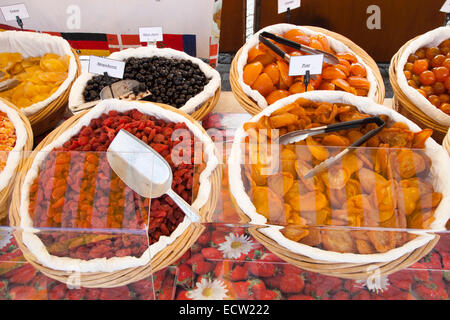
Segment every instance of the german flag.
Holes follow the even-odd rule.
[[[78,50],[79,54],[84,55],[108,56],[110,53],[107,34],[95,33],[61,33],[61,36],[68,41],[72,48]]]

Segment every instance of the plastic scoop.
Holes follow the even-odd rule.
[[[107,151],[107,159],[112,169],[127,186],[140,195],[146,198],[156,198],[166,194],[170,197],[193,222],[200,222],[201,218],[199,214],[181,197],[171,189],[173,176],[171,168],[165,159],[158,154],[155,150],[127,131],[122,129],[116,136],[111,143]]]
[[[11,89],[15,87],[19,84],[19,81],[16,79],[6,79],[8,80],[1,81],[0,84],[0,92],[6,91]]]
[[[141,83],[139,81],[127,79],[128,80],[121,80],[112,84],[109,86],[105,86],[100,92],[100,98],[101,100],[97,100],[89,102],[84,103],[76,106],[71,107],[71,112],[77,112],[94,107],[96,105],[102,100],[108,99],[113,98],[117,98],[128,95],[134,92],[135,89],[139,87]],[[152,95],[150,94],[140,99],[141,100],[145,100]]]

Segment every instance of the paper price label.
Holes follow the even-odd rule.
[[[15,21],[17,16],[22,19],[24,19],[29,18],[29,14],[25,5],[25,4],[21,3],[23,4],[18,4],[0,7],[1,10],[4,17],[6,21]]]
[[[323,59],[324,57],[322,53],[318,55],[291,56],[290,60],[289,69],[289,76],[301,76],[306,74],[306,71],[310,70],[309,71],[311,75],[316,74],[322,74]]]
[[[140,26],[139,31],[140,42],[154,42],[163,41],[163,38],[162,27],[141,27]]]
[[[89,63],[89,72],[92,73],[102,75],[106,72],[110,77],[118,78],[122,79],[123,77],[125,66],[125,62],[96,56],[90,56]]]
[[[440,10],[441,12],[450,13],[450,0],[446,0],[444,4],[441,8]]]
[[[298,8],[301,6],[301,0],[278,0],[278,14],[282,13],[287,11],[288,7],[290,10]]]

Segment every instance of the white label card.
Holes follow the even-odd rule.
[[[92,73],[102,75],[107,72],[110,77],[118,78],[122,79],[123,77],[125,66],[125,62],[123,61],[116,60],[95,56],[90,56],[89,63],[89,72]]]
[[[29,14],[25,5],[25,4],[21,3],[23,4],[18,4],[0,7],[1,10],[4,17],[6,21],[15,21],[17,16],[19,16],[19,18],[24,19],[29,18]]]
[[[162,27],[141,27],[140,26],[139,31],[140,42],[152,42],[163,41],[163,34]]]
[[[291,56],[290,60],[289,69],[289,76],[300,76],[305,75],[308,69],[311,75],[316,74],[321,74],[322,70],[324,55],[322,54],[317,55],[292,56]]]
[[[444,4],[441,8],[440,10],[441,12],[450,13],[450,0],[446,0]]]
[[[301,0],[278,0],[278,14],[286,12],[289,7],[290,10],[298,8],[301,6]]]

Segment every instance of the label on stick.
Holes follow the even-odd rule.
[[[321,74],[322,72],[323,60],[324,56],[322,53],[317,55],[292,56],[291,56],[290,60],[289,69],[289,76],[301,76],[306,74],[306,71],[310,70],[309,71],[311,75],[316,74]]]
[[[118,78],[122,79],[123,77],[125,66],[125,62],[123,61],[116,60],[95,56],[90,56],[89,63],[89,72],[95,74],[104,75],[105,71],[110,77]]]
[[[24,19],[29,18],[29,14],[25,5],[26,4],[20,3],[22,4],[17,4],[6,6],[1,6],[0,8],[4,17],[6,21],[15,21],[17,16],[21,19]]]
[[[141,27],[140,26],[139,31],[140,42],[154,42],[163,41],[163,38],[162,27]]]
[[[286,12],[289,7],[290,10],[298,8],[301,6],[301,0],[278,0],[278,14]]]

